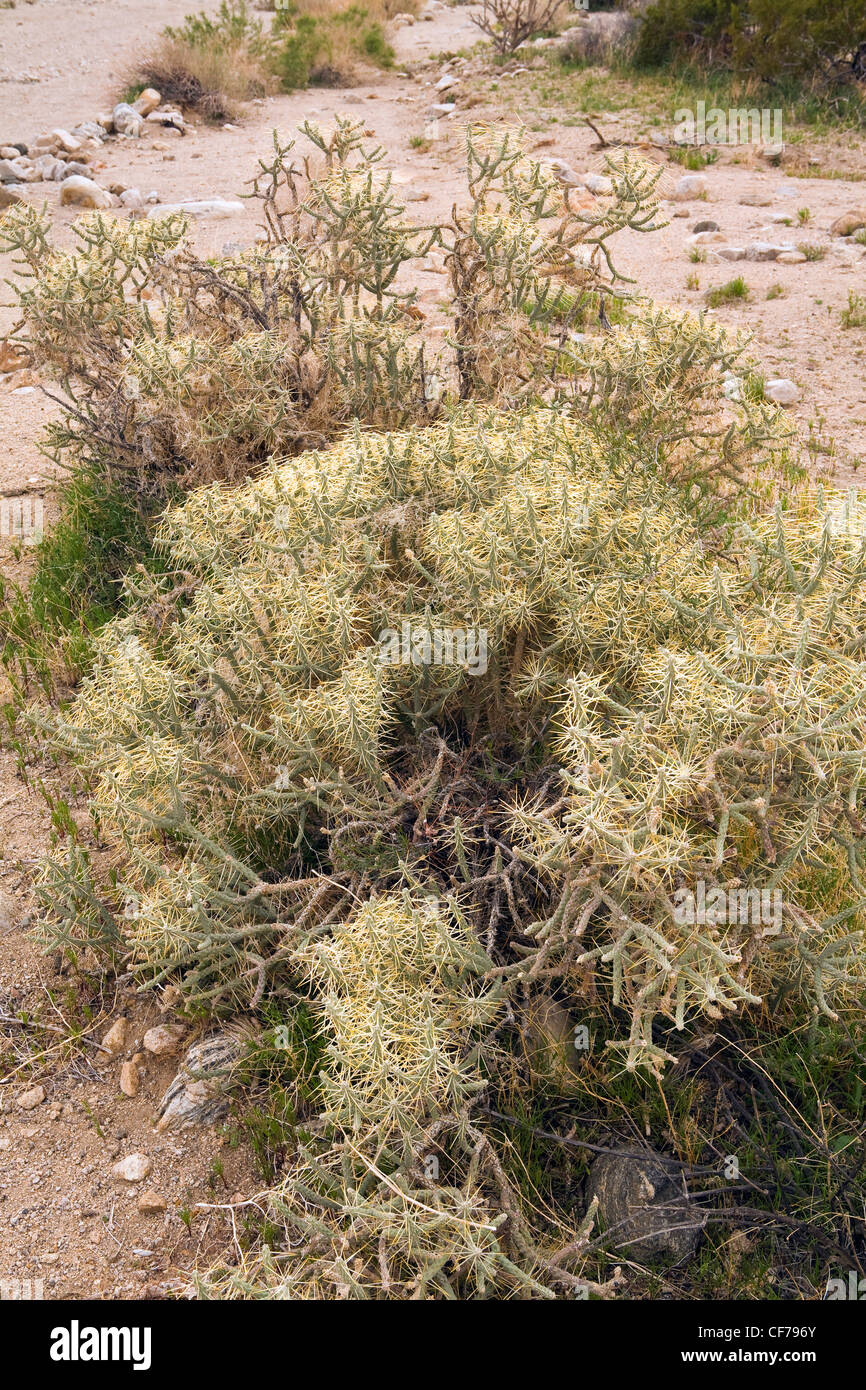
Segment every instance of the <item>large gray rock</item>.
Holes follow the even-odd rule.
[[[243,1042],[240,1037],[227,1033],[219,1033],[189,1047],[179,1071],[165,1092],[159,1107],[157,1129],[162,1132],[168,1129],[211,1124],[223,1117],[228,1109],[232,1070],[243,1052]]]
[[[701,1237],[707,1214],[695,1206],[686,1194],[679,1165],[648,1150],[633,1155],[604,1154],[592,1164],[588,1186],[588,1199],[597,1198],[601,1229],[608,1234],[610,1247],[639,1261],[661,1257],[673,1261],[685,1260],[694,1254]]]

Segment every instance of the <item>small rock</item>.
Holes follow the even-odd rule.
[[[16,160],[22,152],[15,146],[0,146],[0,158],[8,160]]]
[[[76,153],[82,148],[82,142],[65,129],[57,128],[51,132],[52,137],[61,148],[68,153]]]
[[[777,258],[777,263],[788,265],[799,264],[807,261],[807,256],[802,252],[798,250],[782,251]]]
[[[126,1017],[120,1015],[111,1026],[103,1037],[101,1044],[103,1049],[112,1055],[116,1055],[124,1051],[126,1046],[128,1033],[128,1021]]]
[[[39,172],[42,181],[60,181],[67,167],[64,161],[49,153],[44,153],[33,159],[33,165]]]
[[[57,177],[62,181],[74,176],[86,178],[90,177],[88,166],[77,161],[72,161],[63,165],[61,162],[61,168]]]
[[[751,261],[775,261],[781,253],[795,249],[791,243],[776,244],[765,242],[754,242],[747,247],[745,253],[745,259]]]
[[[0,159],[0,182],[5,183],[39,182],[41,176],[29,159],[19,155],[15,160]]]
[[[143,117],[147,117],[152,112],[161,104],[162,98],[160,92],[152,88],[145,88],[132,104],[133,110]]]
[[[832,235],[841,236],[848,236],[866,225],[866,210],[852,210],[841,215],[831,224],[830,231]]]
[[[687,249],[692,246],[699,246],[724,242],[724,235],[718,231],[713,230],[711,231],[701,231],[693,234],[686,238],[684,245]]]
[[[800,399],[800,392],[794,382],[789,379],[780,378],[767,381],[764,388],[764,393],[767,398],[781,405],[793,405]]]
[[[140,1153],[132,1153],[119,1161],[112,1166],[112,1174],[115,1178],[129,1182],[139,1182],[144,1180],[150,1173],[152,1169],[152,1160],[147,1156]]]
[[[78,205],[83,207],[100,209],[112,206],[111,195],[92,180],[82,176],[76,175],[64,180],[61,186],[61,196],[60,200],[62,205]]]
[[[717,232],[720,230],[719,226],[715,221],[709,220],[701,220],[695,224],[692,230],[694,234],[699,234],[709,232]]]
[[[5,185],[0,182],[0,211],[9,207],[22,202],[22,195],[15,189],[14,185]]]
[[[154,110],[146,118],[149,123],[156,124],[168,129],[172,128],[183,134],[187,129],[186,124],[180,111],[167,108],[160,110]]]
[[[137,1202],[137,1209],[141,1212],[147,1214],[160,1214],[165,1212],[167,1208],[167,1200],[153,1190],[147,1190],[141,1194]]]
[[[680,1167],[649,1150],[635,1155],[605,1154],[596,1159],[590,1171],[587,1193],[589,1199],[597,1198],[602,1227],[609,1232],[611,1245],[639,1261],[663,1256],[669,1259],[684,1260],[695,1253],[706,1221],[706,1213],[693,1204],[684,1190]]]
[[[671,200],[682,201],[707,194],[709,190],[709,182],[704,174],[687,174],[678,179],[670,195]]]
[[[458,85],[458,77],[446,73],[434,85],[435,91],[444,92],[450,90]]]
[[[96,140],[102,142],[106,139],[108,132],[104,126],[100,123],[95,121],[86,121],[73,128],[72,134],[80,139],[85,139]]]
[[[148,217],[165,216],[172,213],[182,212],[194,217],[226,218],[245,212],[244,206],[240,201],[213,199],[211,200],[190,200],[172,204],[161,205],[150,212]]]
[[[583,187],[583,177],[564,160],[557,157],[548,159],[543,162],[553,173],[560,183],[569,187]]]
[[[158,1056],[170,1055],[177,1051],[186,1032],[185,1026],[180,1024],[161,1024],[150,1029],[144,1034],[143,1045],[146,1051]]]
[[[613,193],[614,187],[612,179],[608,176],[595,173],[588,173],[583,176],[583,185],[590,192],[596,194],[604,194],[608,195]]]
[[[673,210],[671,214],[673,218],[682,219],[688,218],[691,214],[689,209],[684,207],[680,207]]]
[[[122,1093],[132,1099],[138,1094],[140,1083],[138,1067],[133,1061],[125,1061],[121,1066],[119,1083]]]
[[[739,197],[739,204],[743,206],[763,208],[771,206],[773,200],[769,195],[761,193],[746,193]]]
[[[119,194],[120,205],[133,210],[143,210],[145,205],[145,201],[139,189],[135,188],[129,188]]]
[[[115,133],[136,138],[140,136],[143,124],[143,116],[128,103],[120,103],[113,109],[112,118]]]
[[[728,261],[736,261],[746,259],[746,248],[729,246],[718,246],[715,250],[715,254],[722,259]]]
[[[25,1091],[18,1096],[18,1105],[22,1110],[29,1111],[34,1109],[45,1102],[46,1098],[46,1093],[43,1085],[39,1084]]]

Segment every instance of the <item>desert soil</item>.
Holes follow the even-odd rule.
[[[206,1264],[229,1240],[224,1216],[209,1208],[255,1191],[259,1180],[246,1147],[232,1144],[220,1128],[159,1134],[154,1126],[156,1104],[177,1068],[177,1059],[142,1052],[145,1029],[175,1019],[168,1000],[138,996],[123,979],[107,988],[85,969],[71,973],[31,940],[33,867],[52,841],[49,812],[35,785],[55,786],[56,773],[33,758],[24,781],[13,749],[0,749],[0,1281],[29,1281],[48,1298],[129,1298],[187,1289],[196,1264]],[[659,304],[698,307],[706,290],[742,272],[752,292],[746,305],[716,309],[716,319],[749,331],[766,375],[792,378],[802,393],[789,418],[803,440],[814,442],[815,466],[847,486],[866,451],[865,332],[839,326],[849,291],[865,293],[866,249],[830,236],[830,224],[842,212],[865,205],[866,143],[845,136],[798,144],[777,168],[753,153],[726,156],[707,170],[708,199],[664,206],[671,223],[653,236],[620,238],[619,267]],[[276,128],[285,135],[307,118],[326,124],[337,111],[360,116],[382,147],[411,213],[421,222],[443,221],[463,195],[461,129],[467,120],[527,121],[535,147],[582,170],[604,168],[594,133],[532,81],[547,61],[538,51],[498,72],[477,54],[462,68],[455,114],[442,118],[428,149],[411,142],[429,133],[429,109],[449,55],[469,52],[479,41],[469,7],[449,8],[432,0],[420,21],[393,29],[398,64],[388,73],[366,71],[352,89],[319,88],[253,102],[229,128],[199,127],[183,136],[154,127],[140,140],[111,139],[93,165],[97,180],[156,191],[161,202],[239,196]],[[94,118],[120,98],[130,66],[165,26],[200,6],[191,0],[20,0],[14,9],[0,9],[0,146]],[[0,376],[0,496],[42,495],[50,525],[52,474],[38,448],[41,429],[57,410],[28,367]],[[761,239],[806,241],[824,248],[823,258],[800,264],[690,262],[684,242],[696,221],[712,218],[733,246]],[[249,243],[258,232],[253,205],[229,220],[198,222],[194,234],[200,250],[220,251],[226,242]],[[56,240],[68,245],[78,210],[59,206],[59,184],[26,185],[28,199],[48,202]],[[639,140],[647,120],[637,107],[594,113],[607,140]],[[445,280],[435,257],[418,282],[419,303],[434,330]],[[133,1152],[148,1156],[153,1169],[143,1183],[114,1179],[112,1164]],[[144,1056],[139,1094],[128,1098],[118,1088],[121,1061]],[[98,1043],[121,1014],[129,1019],[128,1039],[117,1056],[102,1051]],[[684,170],[646,142],[644,151],[663,165],[661,191],[668,194]],[[14,580],[27,572],[6,541],[0,541],[0,570]],[[84,1030],[80,1046],[64,1047],[62,1017],[76,1016]],[[15,325],[9,291],[0,310],[0,343]],[[165,1212],[138,1211],[143,1188],[165,1199]],[[21,1100],[40,1085],[46,1097],[25,1110]],[[774,213],[791,215],[794,225],[768,228]],[[14,274],[8,258],[0,258],[0,276]],[[809,221],[798,227],[797,209],[808,207]],[[777,284],[784,293],[767,301],[766,291]]]

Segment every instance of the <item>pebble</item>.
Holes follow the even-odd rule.
[[[163,216],[173,213],[181,212],[197,217],[227,218],[244,212],[245,208],[241,202],[233,200],[212,199],[210,200],[189,200],[172,204],[167,204],[151,210],[149,217]]]
[[[792,265],[806,262],[807,256],[802,252],[798,250],[782,251],[777,258],[777,263],[787,265]]]
[[[104,1036],[101,1043],[103,1049],[112,1055],[116,1055],[124,1051],[126,1047],[128,1032],[128,1019],[122,1015],[113,1023]]]
[[[18,1096],[18,1105],[22,1110],[29,1111],[34,1109],[46,1101],[46,1093],[43,1086],[39,1084],[25,1091]]]
[[[140,1212],[147,1214],[159,1214],[165,1212],[167,1208],[167,1204],[166,1199],[154,1191],[149,1190],[142,1193],[139,1198],[137,1203],[137,1207]]]
[[[800,398],[800,392],[794,382],[789,379],[781,378],[767,381],[764,388],[764,393],[767,398],[781,405],[794,405]]]
[[[704,174],[687,174],[678,179],[670,195],[671,199],[675,201],[683,201],[709,193],[709,182]]]
[[[129,1182],[136,1182],[143,1181],[150,1173],[152,1169],[152,1160],[147,1156],[140,1153],[133,1153],[113,1164],[111,1172],[115,1178]]]
[[[866,210],[850,210],[834,220],[830,228],[831,234],[837,236],[848,236],[866,225]]]
[[[119,1083],[122,1093],[131,1099],[138,1094],[140,1084],[138,1068],[133,1061],[125,1061],[121,1066]]]
[[[715,221],[709,220],[701,220],[695,224],[692,230],[694,234],[699,234],[709,232],[717,232],[720,230],[719,226]]]
[[[583,176],[583,185],[591,192],[595,194],[612,194],[614,190],[613,180],[608,176],[595,173],[588,173]]]
[[[157,1056],[170,1055],[177,1051],[186,1033],[186,1028],[180,1024],[162,1024],[148,1030],[144,1035],[143,1044],[145,1050]]]

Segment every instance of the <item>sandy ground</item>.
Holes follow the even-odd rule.
[[[219,1217],[200,1210],[187,1227],[180,1214],[257,1184],[247,1151],[229,1146],[218,1129],[168,1137],[153,1130],[154,1107],[176,1068],[176,1059],[149,1057],[138,1096],[125,1098],[117,1086],[121,1060],[139,1054],[145,1028],[173,1017],[119,984],[110,998],[96,992],[90,975],[59,975],[57,958],[41,955],[30,939],[32,866],[50,843],[51,824],[44,800],[20,778],[14,751],[3,749],[0,763],[0,1280],[42,1280],[43,1296],[84,1298],[154,1296],[179,1285],[226,1240]],[[866,449],[866,330],[843,331],[838,318],[850,291],[866,293],[866,249],[829,236],[834,217],[866,203],[864,143],[840,138],[821,144],[821,169],[836,168],[848,177],[809,177],[808,149],[778,169],[752,156],[737,165],[726,158],[707,170],[708,194],[654,236],[620,238],[618,264],[661,304],[698,307],[706,290],[742,273],[752,292],[746,305],[717,309],[716,318],[754,333],[754,351],[768,375],[791,377],[802,393],[790,416],[804,439],[814,440],[817,465],[850,482]],[[234,129],[202,127],[184,137],[156,129],[141,140],[109,140],[94,171],[103,185],[122,181],[162,200],[240,196],[275,127],[285,135],[307,117],[327,123],[336,111],[363,115],[418,222],[445,220],[463,191],[461,128],[467,119],[527,120],[536,147],[583,170],[604,168],[592,131],[546,105],[530,81],[540,56],[510,80],[478,61],[463,76],[455,116],[439,120],[438,137],[424,153],[411,140],[424,134],[444,56],[471,49],[478,37],[466,8],[449,9],[434,2],[428,19],[394,30],[398,66],[345,91],[320,88],[252,103]],[[190,0],[36,0],[0,12],[0,144],[29,139],[56,126],[71,127],[113,105],[135,53],[144,52],[162,28],[196,7]],[[45,494],[50,523],[51,472],[37,449],[40,429],[56,409],[28,372],[0,377],[0,495]],[[731,245],[765,238],[823,246],[824,257],[803,264],[690,262],[685,240],[697,220],[714,219]],[[252,240],[257,230],[254,207],[231,219],[198,224],[195,235],[201,251]],[[59,207],[58,185],[29,185],[27,198],[49,202],[55,236],[68,243],[77,210]],[[126,1184],[111,1177],[111,1164],[131,1152],[145,1153],[154,1167],[144,1185]],[[641,132],[640,112],[601,113],[598,122],[609,139],[636,139]],[[70,1055],[60,1054],[59,1008],[84,1020],[89,1039]],[[122,1012],[130,1018],[130,1035],[122,1057],[107,1057],[95,1045]],[[445,285],[440,270],[421,275],[418,298],[433,322]],[[136,1206],[142,1185],[166,1199],[165,1214],[143,1215]],[[659,150],[647,150],[664,165],[661,190],[669,193],[683,170]],[[27,569],[0,540],[0,570],[14,579]],[[0,313],[0,340],[16,322],[7,291]],[[19,1098],[38,1083],[46,1100],[24,1111]],[[34,766],[31,776],[53,786],[51,768]],[[769,227],[774,213],[789,213],[795,225]],[[16,1021],[24,1011],[39,1024],[28,1029]],[[797,226],[797,209],[811,212],[807,225]],[[0,276],[12,274],[8,258],[0,258]],[[783,295],[765,298],[775,284]]]

